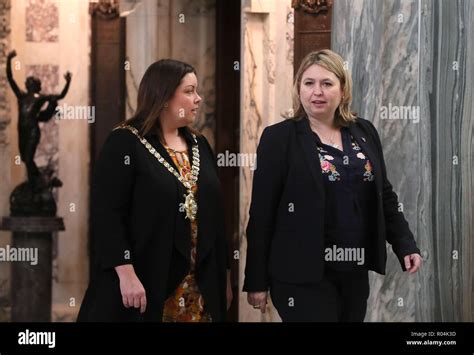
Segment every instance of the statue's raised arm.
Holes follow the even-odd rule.
[[[47,95],[43,96],[45,102],[49,102],[47,107],[39,113],[38,118],[39,122],[46,122],[53,117],[56,111],[57,105],[59,100],[63,99],[66,95],[69,89],[71,81],[72,74],[68,71],[64,76],[66,83],[62,91],[59,95]]]
[[[20,90],[20,89],[15,81],[13,77],[12,68],[12,60],[17,54],[15,50],[14,50],[10,52],[9,53],[7,57],[7,78],[10,85],[16,96],[19,98],[25,94]]]
[[[57,95],[57,100],[59,100],[63,99],[66,95],[69,89],[71,81],[72,74],[69,71],[65,73],[64,77],[66,81],[66,83],[62,91],[58,97]]]

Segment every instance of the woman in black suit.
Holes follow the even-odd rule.
[[[185,63],[173,60],[161,60],[148,67],[139,86],[136,115],[111,132],[103,147],[94,172],[91,207],[92,238],[95,248],[95,268],[78,317],[78,321],[140,321],[195,322],[224,321],[232,296],[229,280],[227,252],[224,231],[220,187],[213,153],[206,139],[188,126],[194,121],[201,99],[197,92],[197,80],[194,68]]]
[[[419,250],[403,214],[398,208],[398,199],[387,177],[380,139],[372,123],[356,116],[350,111],[351,93],[351,80],[348,72],[344,70],[342,58],[328,49],[311,53],[304,58],[295,78],[293,93],[295,113],[293,118],[266,128],[262,134],[257,151],[258,167],[254,174],[252,198],[247,233],[247,260],[245,274],[244,291],[248,291],[248,303],[265,313],[268,290],[283,321],[364,321],[369,292],[368,269],[384,275],[386,260],[386,240],[390,243],[401,264],[402,269],[412,273],[417,271],[422,261]]]

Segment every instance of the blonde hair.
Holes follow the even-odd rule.
[[[294,115],[285,114],[284,117],[295,120],[299,120],[306,115],[299,96],[299,90],[303,73],[312,65],[318,65],[333,73],[339,80],[343,93],[340,105],[338,107],[335,114],[335,122],[337,125],[346,126],[357,119],[356,113],[350,110],[350,106],[352,98],[352,82],[350,74],[344,67],[344,63],[342,57],[338,54],[328,49],[318,51],[314,51],[305,56],[300,65],[295,77],[292,91],[293,111]]]

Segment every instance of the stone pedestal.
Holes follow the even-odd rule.
[[[62,217],[4,217],[0,225],[0,230],[12,231],[12,245],[6,247],[5,261],[11,261],[11,294],[12,306],[11,321],[16,322],[51,322],[52,284],[52,233],[65,230]]]

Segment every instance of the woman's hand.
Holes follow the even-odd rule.
[[[226,290],[227,306],[227,311],[230,307],[233,299],[233,295],[231,281],[231,275],[230,270],[227,270],[227,286]]]
[[[129,264],[114,267],[119,277],[120,281],[120,289],[123,303],[126,308],[134,307],[135,308],[140,308],[140,314],[145,312],[147,303],[145,290],[142,284],[138,278],[134,270],[133,265]]]
[[[416,253],[405,256],[404,259],[405,267],[408,272],[412,274],[416,272],[421,266],[422,262],[422,257],[418,254]]]
[[[266,309],[267,299],[267,293],[266,291],[264,292],[248,292],[247,297],[248,303],[253,306],[254,309],[258,309],[262,312],[260,313],[265,313]]]

